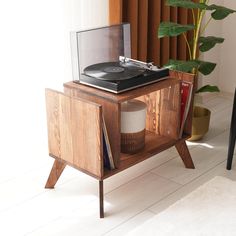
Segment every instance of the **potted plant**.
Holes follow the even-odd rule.
[[[169,6],[176,7],[180,7],[187,8],[191,12],[193,24],[184,25],[173,22],[161,22],[158,31],[158,38],[167,37],[174,37],[179,35],[183,35],[187,46],[188,52],[188,60],[184,61],[180,60],[176,60],[170,59],[167,65],[163,65],[170,68],[174,70],[193,73],[197,78],[199,72],[205,76],[210,74],[216,67],[216,63],[209,62],[203,61],[199,59],[201,53],[206,52],[213,48],[217,44],[224,43],[224,38],[212,36],[205,36],[206,30],[209,24],[212,20],[221,20],[225,18],[229,15],[236,12],[236,11],[225,7],[213,4],[209,5],[209,0],[200,0],[196,1],[186,0],[167,0],[166,3]],[[208,131],[210,116],[210,111],[205,108],[201,107],[194,107],[193,116],[192,136],[189,140],[197,140],[203,137],[204,134]],[[217,86],[206,85],[197,90],[196,93],[205,92],[215,92],[220,90]],[[210,11],[211,15],[209,19],[205,24],[203,20],[205,16],[207,11]],[[191,39],[188,39],[186,34],[188,31],[192,31]]]

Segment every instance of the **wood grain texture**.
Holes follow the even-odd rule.
[[[139,26],[138,35],[138,45],[137,56],[138,60],[145,61],[145,62],[148,61],[147,58],[147,52],[148,46],[147,42],[148,38],[148,0],[139,0],[138,3],[139,3],[138,12],[138,22]]]
[[[160,135],[167,136],[172,137],[170,138],[178,139],[179,134],[180,120],[180,105],[179,107],[180,101],[180,86],[178,83],[177,85],[171,86],[167,88],[161,90],[160,101],[160,112],[159,110],[160,116],[160,121],[158,125],[159,125]]]
[[[87,171],[99,177],[101,177],[103,173],[102,142],[101,117],[101,106],[94,103],[90,103],[67,96],[62,93],[48,89],[46,89],[46,97],[47,115],[48,131],[49,153],[71,164]]]
[[[86,170],[81,168],[76,165],[75,165],[72,163],[66,161],[53,155],[54,154],[49,154],[49,156],[50,156],[56,160],[57,160],[62,163],[63,163],[67,166],[77,169],[77,170],[82,172],[98,180],[102,180],[103,178],[103,176],[98,176],[89,171]]]
[[[181,140],[175,144],[175,146],[180,156],[183,161],[186,168],[195,169],[195,167],[190,154],[187,146],[185,140]]]
[[[120,24],[122,21],[122,2],[124,1],[120,0],[109,0],[109,22],[111,25],[116,24]]]
[[[119,168],[114,170],[110,171],[105,170],[104,175],[104,179],[109,177],[122,171],[147,159],[152,157],[157,154],[175,145],[176,141],[176,140],[164,136],[158,135],[152,132],[146,131],[145,144],[145,145],[144,149],[143,149],[137,153],[133,154],[129,154],[121,153],[120,159],[120,163]]]
[[[141,97],[141,100],[145,102],[147,104],[146,123],[146,130],[153,132],[157,134],[160,134],[159,127],[158,127],[160,115],[159,114],[160,95],[160,91],[156,91]]]
[[[120,104],[118,103],[113,102],[109,99],[107,99],[107,96],[101,97],[101,96],[100,92],[104,92],[104,91],[90,87],[89,89],[89,93],[87,93],[88,86],[81,86],[77,84],[73,83],[68,84],[73,86],[64,86],[64,90],[65,94],[66,94],[73,97],[86,100],[92,102],[94,102],[101,105],[102,107],[103,114],[107,129],[108,135],[110,141],[112,154],[113,154],[115,166],[117,167],[119,166],[120,146]],[[112,96],[116,96],[115,95],[107,92],[104,93]],[[74,84],[76,85],[74,88]]]
[[[187,51],[187,47],[186,42],[183,35],[181,35],[177,37],[177,46],[178,54],[177,56],[179,60],[186,60],[188,52]],[[187,23],[188,25],[188,9],[182,8],[178,8],[178,23],[186,25]]]
[[[45,187],[46,188],[54,188],[54,187],[57,182],[63,171],[66,166],[66,164],[62,162],[58,161],[60,160],[55,160],[52,168],[47,181]]]
[[[134,98],[154,92],[163,88],[171,86],[179,83],[175,78],[165,77],[165,79],[148,85],[124,92],[120,94],[116,94],[99,89],[94,88],[90,86],[85,85],[72,82],[65,83],[64,86],[65,89],[74,89],[80,93],[85,93],[91,96],[95,97],[99,97],[106,100],[109,100],[116,103],[120,103]]]
[[[167,62],[169,58],[185,60],[188,58],[188,52],[185,40],[183,36],[158,39],[157,34],[157,30],[161,22],[168,21],[172,21],[184,24],[192,24],[192,16],[191,11],[183,8],[176,8],[167,6],[165,1],[155,0],[109,0],[109,6],[110,24],[125,22],[129,22],[131,25],[131,38],[132,58],[137,58],[144,61],[153,61],[157,65],[162,66]],[[190,37],[192,33],[188,33],[187,36]]]
[[[139,1],[137,0],[126,0],[128,1],[123,1],[122,20],[125,22],[129,22],[131,25],[131,57],[134,59],[138,59],[138,47],[139,33],[138,35],[139,29],[139,23],[138,19],[139,11]]]
[[[148,37],[147,35],[148,41],[148,50],[147,48],[148,53],[147,57],[148,61],[153,61],[155,65],[161,65],[161,49],[160,51],[161,46],[160,41],[157,36],[157,28],[159,25],[161,21],[160,17],[161,13],[161,1],[153,0],[148,0]]]
[[[190,73],[185,73],[178,71],[170,71],[170,77],[174,78],[181,81],[185,81],[189,82],[193,84],[192,98],[191,99],[189,111],[187,116],[184,128],[184,134],[187,135],[191,135],[192,129],[192,125],[193,109],[194,95],[197,88],[197,79],[195,75]]]
[[[146,123],[146,130],[153,132],[160,135],[167,136],[172,137],[170,138],[178,139],[179,129],[180,105],[179,107],[180,101],[180,90],[179,83],[171,86],[138,98],[137,99],[141,100],[147,104]]]
[[[177,59],[177,37],[170,37],[170,59]],[[170,10],[170,18],[171,22],[176,22],[177,24],[178,16],[178,9],[174,7],[171,7]]]
[[[109,138],[111,143],[113,155],[114,156],[117,169],[110,171],[104,169],[104,175],[102,179],[106,178],[120,172],[125,169],[158,153],[174,145],[189,136],[187,132],[180,141],[179,139],[180,99],[180,80],[189,80],[194,82],[194,76],[190,74],[179,72],[175,72],[171,71],[170,76],[165,80],[135,89],[119,94],[115,94],[81,84],[70,82],[64,84],[64,90],[67,95],[83,99],[101,104],[108,130]],[[120,140],[121,136],[120,131],[120,104],[123,102],[134,98],[144,101],[147,105],[147,109],[146,130],[147,130],[144,149],[134,155],[127,156],[120,152],[121,147]],[[182,146],[181,150],[185,150]]]
[[[75,97],[84,99],[88,101],[95,102],[102,105],[103,109],[103,112],[106,124],[111,145],[112,151],[114,158],[115,166],[119,167],[120,151],[120,103],[131,99],[136,98],[142,95],[149,94],[164,87],[174,86],[179,84],[179,81],[175,79],[167,79],[162,81],[149,85],[129,91],[123,93],[118,95],[98,89],[84,85],[70,82],[64,84],[64,92],[68,95]],[[153,131],[153,129],[157,130],[158,129],[159,113],[152,114],[153,112],[148,115],[149,123],[147,121],[146,124],[148,126],[148,130]],[[178,128],[175,124],[171,131],[168,135],[176,137]],[[151,103],[155,103],[155,110],[158,105],[158,98],[155,100],[152,99]],[[173,116],[169,117],[169,119],[174,119],[176,116],[175,111]],[[153,126],[152,122],[155,122],[156,120],[155,126]],[[155,96],[154,93],[150,97]],[[170,130],[171,126],[167,129]]]
[[[170,57],[170,38],[168,37],[164,37],[162,38],[161,39],[161,48],[160,46],[161,54],[161,65],[165,65],[168,61]],[[161,10],[161,22],[166,22],[170,21],[170,7],[165,4],[165,1],[162,1]]]
[[[195,84],[196,83],[195,76],[194,74],[184,72],[178,71],[170,70],[170,77],[173,78],[183,81],[187,81]]]

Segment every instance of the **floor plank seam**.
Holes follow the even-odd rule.
[[[152,170],[157,168],[161,166],[166,163],[167,163],[172,160],[176,158],[177,158],[177,154],[176,156],[169,160],[168,160],[161,164],[156,166],[151,169],[150,169],[143,173],[131,179],[127,182],[126,182],[119,186],[107,192],[106,193],[105,195],[109,194],[118,189],[122,186],[126,186],[125,185],[130,183],[136,179],[149,173],[151,173]],[[107,180],[104,180],[104,184],[106,181]]]
[[[159,203],[167,198],[172,195],[179,191],[185,187],[189,185],[197,179],[198,179],[203,176],[207,174],[209,172],[216,168],[216,167],[220,165],[224,162],[226,162],[224,161],[226,160],[222,161],[215,166],[211,168],[205,172],[193,179],[189,182],[185,184],[181,185],[180,186],[179,188],[167,195],[159,200],[155,203],[149,206],[148,209],[149,210],[156,214],[156,213],[151,210],[150,208],[155,205]]]
[[[39,167],[35,167],[24,171],[24,172],[17,176],[11,177],[8,179],[1,181],[0,182],[0,187],[1,185],[1,184],[5,184],[5,183],[13,181],[18,179],[24,176],[29,174],[30,173],[45,167],[48,165],[46,164],[43,165]]]
[[[8,207],[0,210],[0,215],[5,212],[10,210],[15,207],[18,207],[34,199],[43,195],[44,194],[49,193],[47,192],[55,190],[53,189],[45,189],[43,185],[42,188],[42,192],[40,192],[35,195],[30,197],[31,198],[25,199]],[[62,186],[66,184],[74,179],[78,178],[76,177],[73,178],[62,183],[57,183],[57,186]]]
[[[114,227],[103,234],[100,235],[103,236],[104,236],[115,230],[117,228],[121,226],[127,222],[131,220],[141,214],[146,211],[148,211],[153,214],[154,213],[150,210],[146,208],[147,209],[142,210],[139,212],[130,217],[123,222]]]
[[[48,190],[50,189],[46,190],[44,191],[46,192],[42,192],[35,195],[31,197],[20,202],[16,203],[11,206],[8,207],[1,210],[0,211],[0,215],[1,215],[10,210],[13,208],[15,208],[25,204],[30,201],[36,198],[41,196],[51,190]]]
[[[166,177],[158,174],[159,173],[153,172],[150,173],[153,174],[157,176],[167,180],[173,183],[178,185],[183,186],[184,184],[177,182],[172,179]],[[184,168],[184,167],[183,166],[183,168]]]

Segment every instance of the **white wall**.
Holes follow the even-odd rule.
[[[5,1],[0,1],[0,27],[1,31],[0,44],[0,84],[1,88],[0,93],[0,141],[1,145],[0,154],[0,158],[9,162],[10,171],[20,171],[20,168],[27,168],[27,162],[33,162],[37,166],[36,156],[40,162],[43,158],[47,158],[47,145],[46,122],[44,90],[47,87],[58,89],[62,89],[63,83],[72,80],[72,76],[70,60],[70,53],[69,34],[70,30],[77,30],[81,28],[99,26],[107,24],[108,0],[9,0]],[[6,166],[0,166],[0,173],[3,173],[1,168],[6,168]]]
[[[220,53],[220,72],[219,87],[220,87],[222,91],[230,92],[234,92],[234,90],[236,86],[236,76],[235,72],[236,66],[236,25],[235,27],[236,19],[236,13],[234,13],[223,21],[222,24],[222,37],[225,38],[225,41],[221,48]],[[231,8],[236,10],[236,1],[234,0],[225,0],[224,2],[224,6]]]
[[[70,37],[69,38],[70,31],[75,31],[92,28],[103,26],[108,24],[108,0],[64,0],[63,5],[64,13],[63,11],[64,25],[64,45],[65,63],[64,61],[65,70],[64,81],[72,80],[71,60]]]
[[[208,35],[217,36],[225,38],[225,41],[221,44],[216,45],[213,49],[205,53],[203,57],[204,60],[213,62],[217,63],[217,66],[213,73],[207,76],[201,76],[200,82],[199,86],[207,84],[218,85],[222,92],[228,92],[233,93],[236,85],[236,81],[234,69],[236,66],[236,44],[235,46],[236,38],[236,32],[235,27],[236,17],[236,13],[229,16],[223,20],[219,21],[212,20],[208,27],[206,31],[206,36]],[[236,0],[214,0],[214,3],[220,5],[231,8],[236,9]],[[209,15],[205,18],[207,21]],[[213,1],[210,2],[213,4]]]
[[[221,45],[217,44],[214,48],[209,51],[202,53],[201,54],[201,58],[202,60],[212,62],[217,64],[216,68],[215,69],[210,75],[204,76],[200,74],[199,79],[199,87],[208,84],[214,85],[218,85],[219,81],[220,69],[220,49]],[[222,21],[218,21],[212,20],[206,29],[204,33],[204,36],[216,36],[221,37],[222,23]],[[209,19],[211,15],[210,16],[210,12],[207,12],[203,20],[203,25],[205,25]],[[223,0],[215,0],[214,3],[219,5],[223,5]]]
[[[63,50],[63,13],[62,2],[54,0],[49,1],[45,0],[39,0],[35,1],[27,0],[11,0],[0,2],[0,27],[1,31],[0,44],[0,79],[1,77],[0,106],[1,111],[0,120],[0,134],[1,152],[0,157],[13,163],[12,167],[24,161],[26,157],[33,160],[35,156],[42,154],[43,146],[46,142],[45,135],[45,114],[44,87],[56,84],[56,81],[62,82],[63,66],[64,57]]]

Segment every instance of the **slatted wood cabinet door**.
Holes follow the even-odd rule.
[[[102,139],[102,107],[97,104],[68,96],[60,92],[49,89],[45,89],[46,99],[47,120],[48,132],[48,140],[49,154],[55,158],[87,173],[101,179],[103,175],[103,153],[102,146],[103,148]]]

